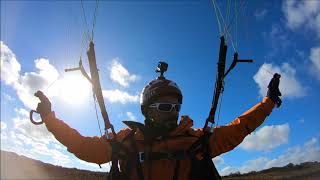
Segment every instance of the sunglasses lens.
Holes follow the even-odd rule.
[[[172,105],[170,104],[159,104],[158,109],[161,111],[171,111],[172,107]]]

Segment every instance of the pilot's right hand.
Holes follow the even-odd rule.
[[[282,103],[282,101],[280,97],[282,95],[279,89],[280,79],[281,75],[277,73],[275,73],[268,86],[267,97],[268,97],[278,106],[276,107],[280,107]]]
[[[37,113],[39,113],[43,121],[47,115],[51,112],[51,103],[48,98],[44,95],[42,91],[37,91],[34,95],[40,99],[40,103],[38,103],[38,105],[36,109]]]

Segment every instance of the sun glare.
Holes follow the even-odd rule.
[[[67,75],[61,80],[59,88],[59,98],[60,98],[65,102],[69,104],[76,105],[80,105],[87,102],[88,98],[91,94],[91,84],[85,78],[80,75],[76,74],[78,75]]]

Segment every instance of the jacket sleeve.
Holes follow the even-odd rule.
[[[105,136],[99,137],[96,136],[92,137],[85,137],[80,134],[77,130],[73,129],[61,120],[57,119],[54,112],[50,112],[46,117],[44,121],[48,130],[52,133],[59,142],[66,146],[68,151],[72,153],[77,157],[85,161],[100,164],[108,163],[111,159],[111,148],[110,143],[107,142]],[[119,135],[122,136],[125,132],[120,130]]]
[[[233,149],[241,143],[246,136],[252,132],[263,123],[265,119],[271,112],[275,104],[269,97],[265,97],[262,102],[257,104],[237,118],[229,124],[225,126],[219,126],[215,128],[209,140],[210,147],[211,151],[211,156],[214,157],[229,151]]]

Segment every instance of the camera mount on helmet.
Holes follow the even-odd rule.
[[[182,104],[182,93],[180,89],[174,81],[169,80],[165,78],[163,74],[167,71],[168,67],[168,65],[166,62],[160,61],[155,71],[160,74],[157,78],[149,82],[143,89],[141,93],[140,100],[141,110],[143,115],[147,116],[147,110],[150,104],[154,103],[156,99],[162,96],[173,96],[178,97],[179,104]]]
[[[158,78],[165,79],[164,75],[163,77],[164,72],[166,72],[168,67],[168,64],[166,62],[160,61],[158,64],[158,65],[155,71],[158,73],[160,73],[160,74]]]

